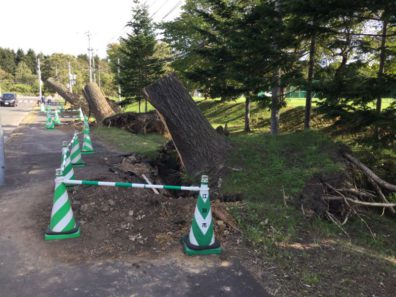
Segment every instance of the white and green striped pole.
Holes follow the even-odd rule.
[[[64,143],[63,141],[62,154],[62,164],[61,169],[62,173],[61,173],[65,180],[72,180],[76,177],[74,177],[74,172],[73,167],[71,161],[70,155],[69,146],[66,141]]]
[[[89,124],[87,118],[84,122],[83,139],[82,153],[83,155],[87,154],[91,154],[94,153],[94,148],[93,150],[92,142],[90,136]]]
[[[85,166],[85,162],[82,159],[79,141],[77,134],[78,133],[75,133],[72,141],[71,150],[71,162],[74,168],[75,167],[83,167]]]
[[[129,188],[152,189],[178,190],[185,191],[192,191],[199,192],[201,187],[193,186],[182,186],[166,185],[144,184],[138,183],[116,182],[101,181],[81,180],[66,180],[62,181],[67,185],[78,185],[99,186],[114,187]]]
[[[75,221],[71,205],[65,184],[63,183],[64,177],[57,176],[55,180],[55,186],[53,200],[53,206],[52,208],[50,224],[44,236],[45,240],[55,240],[72,238],[76,238],[80,236],[80,230],[79,223]],[[57,170],[58,174],[60,172]]]
[[[46,126],[45,124],[46,129],[54,129],[55,127],[51,114],[48,112],[47,111],[47,115]]]
[[[221,250],[220,243],[215,239],[214,230],[214,224],[212,216],[209,194],[208,181],[208,176],[201,176],[201,185],[192,223],[189,234],[182,238],[183,249],[186,254],[191,256],[196,255],[221,254]]]

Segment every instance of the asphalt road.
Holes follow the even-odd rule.
[[[6,107],[0,106],[0,124],[1,124],[5,134],[5,141],[15,129],[32,109],[36,104],[36,98],[32,97],[22,97],[18,99],[19,103],[17,107]]]

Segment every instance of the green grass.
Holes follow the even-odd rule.
[[[256,200],[268,202],[281,200],[283,189],[287,195],[296,195],[303,187],[307,179],[319,173],[334,172],[338,170],[342,170],[342,165],[333,161],[330,156],[336,150],[336,145],[322,133],[311,131],[281,135],[274,137],[257,133],[236,135],[230,138],[234,144],[235,148],[230,159],[231,166],[236,167],[238,171],[233,171],[226,179],[224,185],[224,190],[228,192],[243,192],[246,197],[250,200]]]
[[[127,131],[121,129],[115,128],[108,128],[103,126],[97,128],[93,131],[94,135],[100,139],[113,146],[118,150],[124,153],[128,153],[133,152],[139,153],[151,158],[154,158],[157,154],[158,149],[167,141],[162,135],[154,134],[140,135],[142,134],[133,134]]]

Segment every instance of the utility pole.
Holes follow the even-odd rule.
[[[42,96],[42,88],[41,73],[41,69],[40,60],[38,57],[37,62],[37,73],[38,77],[39,91],[39,100],[41,100]]]
[[[68,64],[68,70],[69,86],[69,90],[71,94],[73,91],[72,87],[73,85],[72,81],[73,79],[71,68],[71,65],[69,61]]]
[[[121,101],[121,92],[120,77],[120,58],[118,58],[117,61],[117,69],[118,85],[118,91],[119,101]]]
[[[101,87],[101,79],[100,64],[100,58],[98,61],[97,71],[98,69],[98,85],[100,89]]]
[[[86,34],[88,38],[88,52],[89,68],[89,82],[92,82],[93,78],[92,67],[92,56],[91,39],[91,33],[88,31]]]
[[[93,81],[96,82],[96,70],[95,55],[93,49],[92,51],[92,63],[93,67],[92,65],[93,69]]]

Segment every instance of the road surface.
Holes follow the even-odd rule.
[[[18,126],[21,122],[23,120],[36,104],[37,98],[33,97],[19,97],[18,100],[18,106],[14,107],[6,107],[0,106],[0,124],[1,124],[5,134],[5,140],[7,140],[11,134]]]

